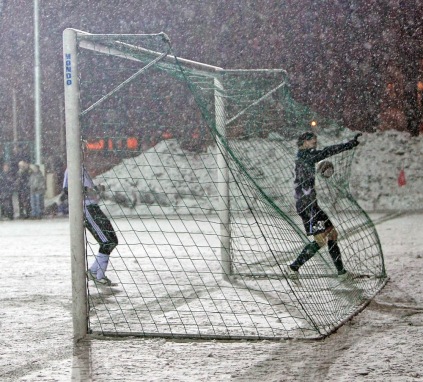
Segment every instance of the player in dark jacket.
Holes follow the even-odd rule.
[[[329,252],[340,277],[346,277],[347,273],[342,262],[341,253],[337,243],[337,232],[329,218],[323,210],[318,206],[315,184],[316,163],[317,163],[329,157],[353,148],[359,144],[358,137],[362,134],[357,134],[352,140],[346,143],[334,145],[326,147],[321,150],[316,149],[317,145],[317,136],[312,132],[306,132],[299,136],[297,144],[299,148],[295,165],[295,179],[294,183],[295,191],[296,208],[297,212],[302,219],[307,236],[313,236],[314,240],[305,247],[293,263],[289,265],[290,274],[294,278],[298,278],[299,268],[307,261],[312,258],[317,251],[325,245],[328,245]]]

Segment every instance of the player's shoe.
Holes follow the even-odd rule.
[[[301,286],[301,284],[299,278],[299,271],[297,270],[289,264],[286,267],[286,275],[288,278],[288,279],[292,280],[295,285],[300,286]]]
[[[92,272],[89,269],[86,273],[89,280],[94,281],[95,284],[99,286],[116,286],[117,284],[112,282],[112,281],[105,276],[101,279],[97,279],[96,275]]]
[[[342,281],[346,280],[350,278],[351,278],[352,275],[347,271],[345,270],[341,271],[338,271],[338,279]]]
[[[116,285],[112,283],[110,279],[109,279],[105,276],[101,279],[95,279],[94,282],[96,285],[103,286],[111,286]]]
[[[94,281],[96,280],[96,276],[91,270],[87,270],[86,273],[88,280]]]

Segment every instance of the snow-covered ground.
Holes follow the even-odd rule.
[[[386,132],[363,135],[353,162],[351,181],[351,190],[359,202],[370,214],[375,223],[382,243],[387,271],[390,281],[369,306],[329,337],[321,341],[257,341],[249,342],[199,341],[127,338],[123,340],[90,339],[74,347],[72,337],[69,225],[67,219],[47,219],[39,221],[0,221],[1,242],[0,261],[3,276],[0,280],[1,293],[0,312],[0,381],[11,381],[258,381],[423,381],[423,331],[422,327],[423,301],[423,286],[420,275],[423,264],[423,238],[420,231],[423,215],[422,138],[412,138],[407,133]],[[404,167],[407,183],[401,188],[398,184],[398,174]]]
[[[423,331],[422,327],[423,307],[423,287],[420,274],[423,263],[423,239],[420,230],[423,213],[387,213],[371,214],[381,239],[390,281],[367,308],[329,337],[321,341],[255,341],[251,342],[197,341],[128,338],[123,340],[110,340],[92,339],[73,347],[72,334],[70,271],[68,224],[66,219],[31,221],[0,222],[1,239],[0,266],[4,273],[0,281],[1,290],[0,329],[0,380],[9,381],[243,381],[423,381]]]

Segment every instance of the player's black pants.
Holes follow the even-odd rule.
[[[110,254],[117,245],[118,241],[116,234],[110,221],[97,204],[92,204],[85,207],[85,220],[84,222],[86,227],[91,233],[99,244],[100,246],[99,252],[106,255],[110,255]]]

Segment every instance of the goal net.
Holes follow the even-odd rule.
[[[248,339],[320,338],[329,334],[362,309],[383,286],[386,280],[382,251],[374,224],[351,196],[349,189],[350,172],[354,151],[347,151],[330,158],[335,170],[330,179],[317,175],[318,202],[335,224],[345,267],[356,277],[340,280],[327,249],[323,248],[300,269],[300,287],[286,273],[287,266],[310,240],[296,211],[293,193],[293,177],[297,135],[311,129],[310,122],[315,120],[320,145],[324,146],[351,139],[354,134],[295,101],[290,94],[285,70],[228,70],[176,57],[167,35],[96,35],[69,29],[64,32],[64,62],[73,290],[75,337],[88,332],[115,335]],[[111,255],[107,276],[118,285],[107,288],[100,287],[86,279],[87,264],[98,251],[98,244],[83,227],[81,164],[90,172],[100,190],[100,207],[110,219],[120,242]]]

